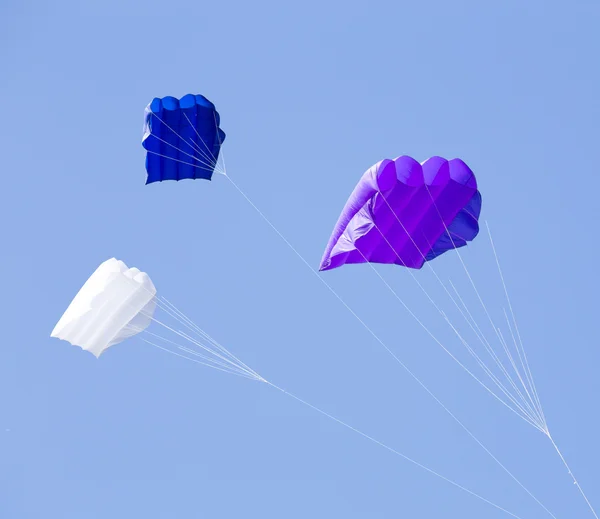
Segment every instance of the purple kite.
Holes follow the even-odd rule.
[[[429,261],[449,250],[464,246],[476,237],[479,231],[478,220],[480,214],[482,201],[473,172],[461,159],[447,160],[441,157],[432,157],[421,164],[409,156],[401,156],[394,160],[384,159],[365,172],[346,203],[331,236],[321,263],[319,271],[329,270],[348,264],[369,262],[373,263],[394,264],[419,269]]]

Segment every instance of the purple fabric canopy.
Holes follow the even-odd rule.
[[[375,263],[394,264],[419,269],[426,262],[451,249],[461,247],[475,238],[479,231],[478,220],[481,208],[481,198],[473,172],[461,159],[447,160],[441,157],[433,157],[421,164],[409,156],[401,156],[394,160],[384,159],[365,172],[349,198],[332,233],[320,266],[320,270],[330,270],[346,264],[370,262]]]

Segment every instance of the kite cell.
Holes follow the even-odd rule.
[[[75,297],[52,331],[51,336],[67,341],[99,357],[106,349],[131,337],[146,329],[151,322],[155,307],[156,290],[148,275],[135,268],[128,268],[124,262],[113,258],[102,263],[86,282]]]
[[[418,269],[425,263],[452,249],[464,246],[476,237],[479,231],[478,221],[482,202],[474,174],[461,159],[446,160],[440,157],[432,157],[421,164],[409,156],[401,156],[394,160],[384,159],[365,172],[346,203],[331,236],[320,265],[320,270],[330,270],[343,265],[368,262],[398,265]]]
[[[225,133],[219,128],[220,118],[214,104],[201,95],[187,94],[179,100],[173,97],[155,98],[145,109],[144,133],[142,143],[147,152],[146,157],[147,184],[164,180],[203,179],[211,179],[216,166],[221,146],[225,138]]]

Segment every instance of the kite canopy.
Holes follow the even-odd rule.
[[[155,308],[155,298],[156,290],[148,275],[135,268],[128,268],[124,262],[113,258],[102,263],[86,282],[75,297],[53,330],[51,336],[61,339],[90,352],[98,357],[108,348],[144,330],[150,324]]]
[[[167,180],[198,179],[211,179],[216,165],[222,143],[225,139],[225,133],[219,128],[220,118],[214,104],[201,95],[187,94],[179,100],[173,97],[155,98],[145,109],[144,133],[142,143],[147,152],[146,156],[147,184]]]
[[[320,266],[320,270],[330,270],[346,264],[370,262],[375,263],[393,264],[420,269],[424,263],[452,249],[462,247],[475,238],[479,231],[478,220],[482,202],[474,174],[461,159],[447,160],[441,157],[432,157],[421,164],[409,156],[402,156],[392,160],[384,159],[365,172],[349,198],[332,233]]]

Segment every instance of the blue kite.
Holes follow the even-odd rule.
[[[216,168],[221,146],[226,136],[219,126],[220,117],[213,103],[201,95],[188,94],[180,99],[169,96],[162,98],[155,98],[146,108],[142,144],[147,152],[146,157],[147,184],[165,180],[202,179],[210,180]]]

